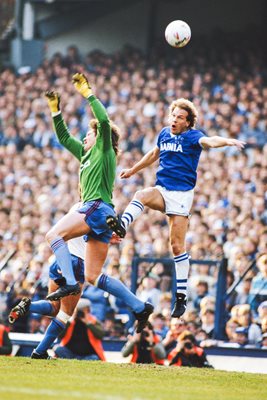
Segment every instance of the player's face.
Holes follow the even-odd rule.
[[[169,120],[171,132],[173,134],[179,134],[186,131],[187,130],[189,125],[189,121],[187,121],[188,113],[188,112],[180,108],[176,107],[171,113],[169,116]]]
[[[96,141],[96,139],[95,132],[91,129],[87,132],[86,136],[83,141],[84,145],[85,152],[86,151],[87,151],[93,147]]]

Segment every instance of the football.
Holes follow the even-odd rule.
[[[178,48],[184,47],[190,40],[191,36],[191,30],[188,24],[185,22],[181,20],[175,20],[168,24],[168,25],[165,30],[165,36],[167,43],[173,47]]]

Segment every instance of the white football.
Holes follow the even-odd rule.
[[[165,31],[165,37],[167,42],[173,47],[174,47],[178,48],[183,47],[190,41],[191,35],[191,30],[188,24],[185,22],[181,20],[175,20],[168,24]]]

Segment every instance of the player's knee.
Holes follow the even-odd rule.
[[[60,309],[60,305],[59,301],[55,301],[51,302],[53,309],[51,313],[51,316],[55,317],[58,313]]]
[[[59,237],[62,237],[60,238],[64,239],[64,233],[60,231],[54,227],[52,228],[48,231],[48,232],[45,237],[47,242],[50,244],[51,242]]]
[[[64,323],[64,324],[68,324],[67,323],[71,317],[71,315],[69,315],[63,311],[61,310],[60,310],[57,315],[57,319]]]
[[[172,242],[171,241],[171,245],[172,251],[174,255],[175,256],[179,255],[185,252],[185,248],[184,244],[180,243],[176,241]]]
[[[57,237],[54,232],[53,229],[50,229],[45,236],[46,241],[50,244],[53,240]]]
[[[135,197],[134,198],[139,201],[144,205],[148,202],[150,198],[150,194],[148,190],[146,189],[142,190],[138,190],[135,194]]]
[[[90,283],[91,285],[95,285],[95,283],[99,275],[100,274],[88,273],[90,274],[86,274],[85,277],[86,282]]]

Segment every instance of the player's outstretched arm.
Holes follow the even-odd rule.
[[[245,147],[246,143],[246,142],[235,139],[224,138],[219,136],[213,136],[211,137],[202,137],[199,141],[200,145],[205,149],[212,148],[218,148],[228,146],[235,146],[240,150],[241,150]]]
[[[156,147],[143,156],[144,157],[131,168],[129,169],[122,170],[120,174],[120,178],[124,179],[128,178],[142,169],[147,167],[152,164],[157,160],[158,160],[160,151],[158,147],[156,145]]]

